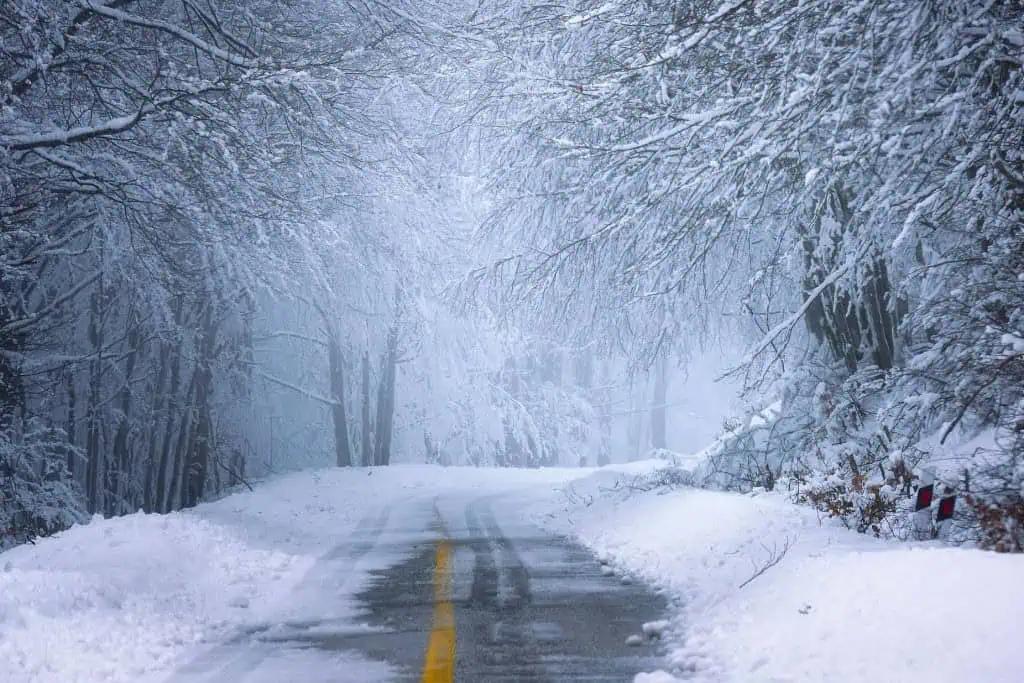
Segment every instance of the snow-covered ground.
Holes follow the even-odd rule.
[[[549,527],[578,538],[618,572],[650,582],[671,596],[675,612],[666,633],[671,671],[637,677],[637,683],[683,679],[703,681],[962,681],[1011,682],[1023,680],[1020,646],[1024,641],[1024,557],[947,547],[934,543],[911,544],[882,541],[851,532],[773,493],[750,496],[689,489],[637,491],[637,477],[660,465],[648,462],[625,472],[603,471],[569,485],[561,505],[539,511]]]
[[[0,682],[187,681],[190,664],[213,658],[239,635],[294,620],[313,620],[325,616],[361,627],[351,596],[364,586],[368,571],[396,562],[394,533],[402,534],[401,504],[454,494],[520,491],[535,501],[529,513],[551,529],[580,539],[616,572],[652,583],[668,595],[674,608],[667,625],[651,624],[668,645],[667,671],[637,677],[638,683],[691,679],[702,681],[861,681],[865,680],[1018,681],[1024,628],[1018,622],[1024,606],[1024,558],[934,545],[888,543],[852,533],[770,494],[750,496],[681,489],[637,490],[631,484],[660,465],[651,462],[598,470],[499,470],[406,466],[374,470],[327,470],[289,475],[191,511],[163,516],[141,514],[79,526],[58,536],[0,554]],[[261,662],[266,682],[289,680],[282,672],[303,669],[303,681],[336,680],[340,665],[352,681],[386,680],[388,668],[341,653],[310,652],[321,660]],[[371,552],[349,553],[366,522],[390,506],[392,540]],[[218,680],[237,680],[227,671]]]
[[[351,598],[363,586],[368,572],[396,561],[386,546],[350,559],[342,553],[362,520],[374,518],[384,508],[406,509],[396,504],[442,496],[448,491],[502,491],[523,487],[554,492],[551,485],[579,475],[579,470],[487,470],[398,465],[387,469],[334,469],[288,475],[259,485],[254,492],[240,493],[189,511],[160,516],[140,514],[108,520],[98,519],[50,538],[0,554],[0,680],[4,683],[76,683],[187,680],[191,662],[199,661],[241,634],[290,621],[313,620],[329,615],[335,622],[349,618],[354,629],[360,627]],[[332,653],[327,661],[260,662],[261,683],[281,683],[281,670],[302,669],[304,682],[336,680],[340,669],[362,683],[387,677],[382,665],[356,661],[344,654]],[[331,557],[343,571],[318,573],[317,567]],[[402,528],[402,521],[392,514],[391,527]],[[227,671],[219,680],[235,680]],[[307,656],[329,657],[312,651]]]

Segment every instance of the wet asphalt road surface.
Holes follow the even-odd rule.
[[[455,680],[471,682],[555,681],[630,681],[637,672],[658,668],[658,642],[646,642],[639,646],[625,644],[628,636],[641,633],[642,623],[661,618],[666,607],[662,599],[645,588],[602,573],[600,563],[584,549],[517,519],[515,505],[498,500],[481,499],[435,505],[433,526],[438,536],[448,541],[456,557],[451,590],[456,624]],[[419,543],[402,563],[374,573],[370,586],[359,595],[367,621],[381,632],[360,636],[354,644],[372,659],[385,659],[399,668],[399,680],[420,680],[432,616],[436,541]]]
[[[305,583],[315,601],[322,602],[321,617],[288,621],[250,630],[179,671],[174,683],[249,681],[257,682],[330,681],[365,683],[372,680],[489,682],[538,681],[631,681],[637,673],[661,668],[658,640],[629,645],[626,638],[641,634],[642,623],[663,618],[667,606],[660,596],[640,585],[606,573],[595,557],[579,545],[543,531],[522,517],[523,501],[515,497],[496,496],[479,498],[420,500],[401,509],[367,514],[354,535],[323,555]],[[436,621],[439,544],[451,558],[446,572],[448,613],[454,614],[454,659],[449,673],[432,677],[424,675],[427,650]],[[358,614],[332,620],[331,597],[363,559],[374,565],[355,593]],[[353,658],[380,666],[376,669],[354,668],[343,663]]]

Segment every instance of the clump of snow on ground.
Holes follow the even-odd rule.
[[[542,508],[545,525],[578,538],[618,572],[635,576],[665,590],[673,604],[672,622],[660,629],[669,647],[669,670],[637,677],[637,683],[669,681],[676,677],[700,681],[834,681],[901,680],[1012,682],[1020,679],[1021,610],[1024,606],[1024,557],[942,546],[937,543],[908,544],[878,540],[851,532],[775,494],[743,495],[692,489],[649,488],[637,475],[642,465],[633,465],[628,472],[603,471],[567,487],[564,503],[554,508]],[[648,471],[664,463],[647,463]]]

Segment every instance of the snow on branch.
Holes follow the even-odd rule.
[[[165,21],[148,19],[116,9],[94,0],[79,0],[80,6],[102,16],[133,25],[165,32],[170,34],[188,43],[195,48],[213,57],[242,68],[257,68],[261,66],[260,61],[246,58],[211,44],[192,33]]]
[[[222,86],[212,86],[185,93],[180,93],[145,104],[132,114],[116,117],[94,126],[85,126],[34,135],[0,137],[0,148],[6,148],[11,151],[24,151],[65,146],[96,138],[119,134],[131,129],[147,116],[169,105],[220,89]],[[53,164],[58,160],[51,160]],[[66,162],[60,165],[66,166]]]
[[[865,243],[858,252],[841,267],[834,271],[810,292],[800,307],[793,313],[769,331],[753,349],[747,353],[739,363],[725,372],[721,377],[726,377],[749,365],[762,353],[773,344],[777,338],[795,326],[804,316],[809,309],[820,296],[853,268],[860,259],[866,252],[871,243]]]
[[[100,278],[102,272],[96,271],[90,276],[82,280],[74,287],[41,309],[28,316],[10,321],[0,327],[0,334],[7,335],[16,334],[24,331],[59,310],[62,306],[76,297]]]
[[[332,407],[338,405],[338,401],[333,399],[324,397],[314,392],[271,375],[262,370],[257,368],[256,373],[264,379],[284,388],[289,389],[310,399]]]

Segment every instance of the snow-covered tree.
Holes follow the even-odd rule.
[[[654,358],[663,343],[677,344],[701,331],[740,333],[750,340],[750,351],[739,368],[754,388],[783,403],[754,459],[746,447],[718,464],[744,485],[774,485],[783,474],[825,473],[850,496],[892,485],[923,459],[944,460],[942,449],[926,440],[938,430],[940,442],[952,432],[1015,434],[1020,422],[1019,390],[1001,382],[1019,369],[1019,263],[1022,229],[1022,10],[1018,3],[929,2],[594,2],[520,3],[512,10],[492,7],[500,30],[490,92],[505,102],[507,143],[496,157],[494,230],[510,255],[488,274],[511,302],[529,310],[540,293],[548,304],[534,310],[612,339],[625,335],[634,351]],[[1018,461],[1019,439],[995,438],[1000,463]],[[952,459],[971,473],[973,466],[959,450]]]

